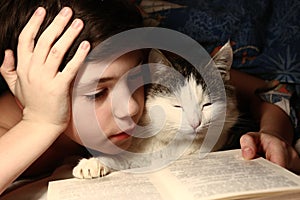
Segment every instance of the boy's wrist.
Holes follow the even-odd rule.
[[[19,124],[23,124],[23,126],[27,127],[31,130],[35,130],[35,132],[39,132],[40,133],[44,132],[46,134],[52,134],[55,136],[59,136],[66,128],[66,126],[64,125],[59,125],[51,123],[39,121],[35,121],[27,119],[22,119]]]
[[[34,126],[42,128],[43,127],[48,127],[49,130],[57,130],[58,132],[62,132],[67,128],[69,121],[69,119],[68,114],[63,111],[60,115],[54,114],[52,114],[53,111],[48,112],[46,113],[45,111],[41,112],[39,110],[35,110],[31,109],[31,110],[25,108],[23,111],[23,115],[22,120],[23,121],[28,125]]]

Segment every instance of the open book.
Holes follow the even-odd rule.
[[[242,158],[240,150],[230,150],[210,153],[205,157],[200,159],[197,153],[183,157],[166,167],[160,170],[149,173],[144,173],[117,172],[113,172],[105,177],[88,180],[83,180],[74,178],[50,182],[48,188],[48,200],[91,200],[106,199],[111,200],[118,199],[157,200],[161,199],[168,200],[176,199],[180,200],[217,199],[238,199],[263,198],[269,196],[289,194],[297,192],[300,200],[300,177],[262,158],[247,161]]]

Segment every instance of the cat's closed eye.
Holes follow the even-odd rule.
[[[209,102],[202,105],[202,110],[212,105],[213,104]]]
[[[182,108],[182,106],[178,104],[174,104],[173,107],[178,108]]]

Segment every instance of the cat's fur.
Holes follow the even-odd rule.
[[[132,144],[126,152],[134,152],[127,154],[122,154],[114,156],[103,155],[98,158],[82,159],[79,163],[73,170],[73,176],[80,178],[89,178],[103,176],[110,172],[109,166],[118,170],[123,169],[154,166],[159,160],[160,164],[156,166],[161,167],[184,154],[189,154],[196,151],[200,148],[209,126],[214,118],[211,114],[213,104],[205,83],[199,72],[184,60],[179,61],[177,56],[168,55],[168,60],[159,50],[152,50],[149,55],[149,63],[160,63],[170,67],[178,71],[184,78],[180,80],[176,77],[170,76],[166,67],[160,69],[154,73],[152,77],[157,84],[152,84],[147,90],[147,94],[145,111],[140,123],[145,126],[142,132],[153,134],[157,127],[161,127],[157,134],[151,137],[145,138],[136,137],[132,139]],[[226,120],[220,137],[213,149],[213,151],[221,149],[225,144],[228,138],[229,130],[237,120],[239,114],[237,108],[234,89],[229,83],[229,72],[232,62],[232,50],[228,41],[213,58],[214,63],[221,74],[225,87],[226,97]]]

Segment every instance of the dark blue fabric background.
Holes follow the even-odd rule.
[[[285,83],[300,84],[300,4],[300,0],[205,0],[166,0],[164,2],[177,4],[187,6],[183,8],[168,8],[165,5],[165,10],[154,12],[148,12],[149,17],[159,21],[159,26],[174,29],[186,34],[196,40],[201,44],[211,53],[215,48],[224,44],[230,39],[232,42],[235,53],[235,58],[233,68],[252,74],[267,80],[271,80],[275,79]],[[137,5],[141,2],[151,2],[147,0],[136,1]],[[140,10],[145,10],[142,5]],[[152,2],[159,2],[159,1],[152,0]]]

